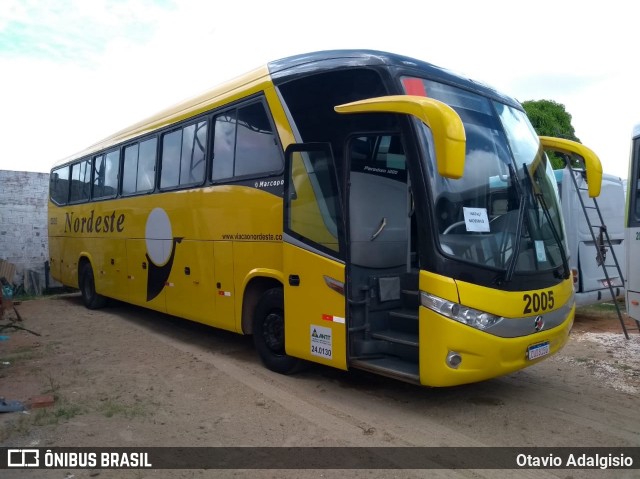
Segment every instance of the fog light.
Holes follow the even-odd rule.
[[[446,361],[448,366],[453,369],[457,369],[461,363],[462,359],[459,353],[451,351],[447,354]]]

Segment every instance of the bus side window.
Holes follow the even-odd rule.
[[[201,121],[197,123],[188,125],[163,135],[161,162],[161,172],[160,189],[203,183],[204,177],[205,154],[207,131],[207,121]]]
[[[136,185],[138,165],[138,159],[139,145],[136,143],[125,148],[124,157],[123,169],[122,192],[123,195],[134,194],[137,190],[137,185]]]
[[[63,205],[68,202],[69,192],[69,173],[70,167],[66,165],[65,167],[59,168],[53,171],[50,177],[50,197],[56,204]]]
[[[160,189],[175,187],[179,184],[180,166],[180,157],[182,138],[182,129],[175,131],[163,135],[161,161],[161,174]]]
[[[236,131],[236,110],[231,110],[215,117],[214,124],[213,157],[212,180],[221,180],[231,178],[233,174],[234,155]]]
[[[258,102],[238,109],[238,116],[234,176],[255,175],[281,171],[283,167],[283,159],[267,114],[262,103]]]
[[[180,185],[199,184],[204,180],[205,166],[205,156],[207,136],[207,121],[200,121],[200,122],[186,126],[183,130],[182,147],[180,169]]]
[[[92,198],[110,198],[115,197],[117,190],[117,186],[119,167],[119,162],[120,154],[119,150],[113,150],[104,155],[100,155],[94,158],[93,167],[93,187]]]
[[[283,157],[275,136],[274,131],[263,102],[256,102],[222,113],[214,118],[212,181],[217,181],[237,177],[256,176],[282,172],[283,165]]]
[[[77,202],[86,201],[90,198],[91,178],[91,168],[89,160],[83,160],[72,165],[71,174],[71,183],[70,202]]]
[[[155,185],[155,170],[157,151],[157,137],[140,142],[139,149],[136,182],[137,184],[136,191],[141,192],[153,190]]]
[[[154,137],[141,142],[130,145],[125,148],[124,155],[122,189],[122,194],[127,195],[145,192],[153,190],[155,182],[155,165],[157,145],[157,139]]]

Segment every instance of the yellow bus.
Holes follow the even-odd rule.
[[[585,154],[592,193],[597,195],[599,159],[570,141],[538,138],[519,103],[495,90],[422,61],[385,52],[345,50],[309,53],[274,61],[237,79],[166,110],[58,163],[51,171],[49,215],[50,264],[53,276],[66,285],[79,288],[87,308],[99,308],[111,297],[241,334],[252,334],[260,358],[270,370],[290,374],[307,360],[345,370],[357,368],[428,386],[448,386],[484,380],[524,368],[558,351],[566,342],[574,316],[574,293],[567,260],[565,233],[554,175],[542,143]]]

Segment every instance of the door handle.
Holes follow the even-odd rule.
[[[289,275],[289,284],[292,286],[296,286],[296,287],[300,285],[300,277],[297,275]]]
[[[370,240],[371,241],[373,241],[380,235],[387,224],[387,221],[386,217],[383,217],[377,230],[371,235]]]

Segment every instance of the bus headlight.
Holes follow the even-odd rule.
[[[485,330],[499,323],[504,318],[492,314],[449,301],[425,292],[421,292],[421,305],[437,313],[459,322],[470,326],[480,330]]]

